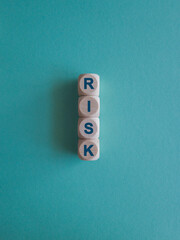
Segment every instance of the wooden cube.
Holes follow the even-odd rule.
[[[78,152],[79,158],[83,160],[90,161],[98,160],[99,158],[100,149],[99,144],[99,139],[79,139],[78,142]]]
[[[79,118],[78,123],[78,137],[80,138],[84,138],[88,139],[97,138],[99,137],[99,118]]]
[[[99,97],[95,96],[81,96],[83,97],[79,97],[78,104],[78,108],[79,116],[82,117],[99,117],[100,111],[100,101]]]
[[[79,96],[89,95],[90,96],[99,96],[99,82],[100,80],[99,75],[95,74],[81,74],[78,79],[78,92]]]

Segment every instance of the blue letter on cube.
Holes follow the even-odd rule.
[[[89,122],[85,124],[85,128],[88,129],[83,131],[87,134],[92,134],[93,132],[93,127],[92,129],[93,125],[93,124]],[[88,130],[89,130],[89,131],[88,132]]]
[[[84,78],[84,89],[87,89],[87,85],[92,89],[94,89],[93,85],[92,87],[93,81],[93,79],[91,78]]]
[[[84,156],[87,156],[87,153],[88,151],[91,156],[94,156],[91,150],[90,149],[95,145],[90,145],[87,149],[87,145],[84,145]]]

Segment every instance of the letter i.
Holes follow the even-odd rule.
[[[88,112],[92,111],[91,110],[91,103],[92,102],[88,101]]]

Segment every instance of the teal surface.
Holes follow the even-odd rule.
[[[0,240],[7,240],[180,240],[180,123],[180,45],[180,1],[176,0],[88,0],[84,1],[62,0],[45,0],[19,1],[0,0],[0,148]],[[101,158],[95,162],[84,162],[77,158],[77,78],[79,74],[87,72],[99,73],[101,80],[101,138]]]

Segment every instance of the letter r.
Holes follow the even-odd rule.
[[[89,89],[94,89],[93,84],[92,86],[93,82],[93,79],[91,78],[84,78],[84,89],[87,89],[87,85],[91,88]]]

